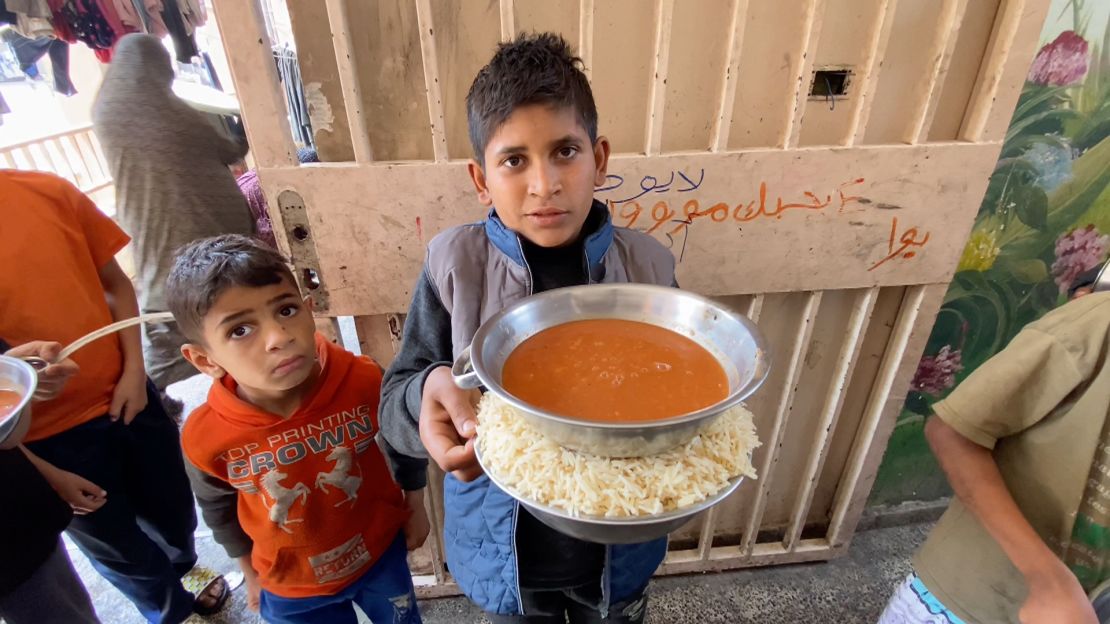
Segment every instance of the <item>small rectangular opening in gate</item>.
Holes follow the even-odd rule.
[[[853,73],[850,68],[826,68],[814,70],[810,87],[809,98],[814,99],[842,98],[848,95]]]

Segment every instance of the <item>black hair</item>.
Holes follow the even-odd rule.
[[[259,287],[274,285],[286,280],[296,289],[297,284],[286,260],[278,251],[255,239],[240,235],[222,235],[197,240],[182,248],[176,257],[166,283],[167,307],[174,316],[180,331],[190,341],[201,342],[204,317],[208,314],[218,297],[229,288],[240,286]]]
[[[573,109],[592,142],[596,142],[598,117],[591,88],[582,68],[582,60],[574,55],[569,44],[560,35],[552,33],[520,34],[515,40],[500,44],[490,62],[479,71],[471,86],[466,99],[469,135],[476,159],[484,167],[484,152],[492,135],[518,107],[534,104],[542,104]]]

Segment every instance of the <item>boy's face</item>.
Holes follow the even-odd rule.
[[[493,134],[484,150],[485,168],[471,160],[469,170],[480,200],[486,206],[492,205],[505,225],[533,243],[543,247],[559,247],[573,242],[578,236],[591,208],[595,188],[604,183],[610,149],[607,139],[599,137],[593,145],[572,108],[536,104],[517,108]]]
[[[303,299],[295,286],[284,279],[280,283],[261,287],[232,287],[221,293],[203,321],[202,330],[203,344],[188,344],[183,347],[184,356],[201,371],[215,378],[230,374],[248,398],[271,398],[306,383],[317,369],[315,342],[315,327],[309,304]]]

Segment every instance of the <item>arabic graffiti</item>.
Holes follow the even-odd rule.
[[[822,196],[810,190],[801,192],[800,197],[789,198],[779,193],[772,193],[765,181],[760,181],[757,197],[745,203],[714,202],[703,210],[701,200],[694,198],[683,200],[681,211],[675,210],[668,198],[654,200],[648,194],[689,193],[700,189],[705,180],[705,170],[700,168],[696,174],[678,170],[670,171],[663,183],[660,176],[644,175],[634,192],[624,190],[620,199],[605,198],[613,219],[619,225],[665,238],[665,244],[672,250],[681,234],[681,247],[678,260],[683,261],[690,227],[701,219],[716,223],[749,223],[764,219],[780,220],[791,211],[817,213],[833,206],[839,216],[855,204],[857,209],[866,209],[872,201],[856,193],[865,180],[861,177],[850,178]],[[928,232],[918,241],[918,227],[908,229],[898,241],[903,245],[895,250],[898,219],[894,219],[888,255],[870,267],[869,272],[898,257],[909,259],[918,255],[912,248],[922,248],[930,240]],[[624,176],[608,174],[604,185],[594,190],[599,194],[617,194],[625,185]]]
[[[676,173],[688,185],[684,188],[676,188],[676,192],[690,192],[698,189],[704,180],[705,170],[700,168],[696,184],[684,171],[671,171],[668,181],[664,184],[659,184],[658,179],[653,176],[644,176],[640,182],[640,193],[623,199],[613,200],[615,203],[623,203],[637,199],[650,192],[662,193],[671,190]],[[623,186],[624,177],[610,173],[606,178],[606,185],[594,190],[599,193],[615,190]]]
[[[888,246],[888,255],[871,266],[867,271],[873,271],[889,261],[899,257],[906,259],[910,259],[916,256],[916,252],[910,248],[916,247],[923,247],[929,240],[931,232],[925,232],[924,238],[918,240],[918,227],[912,227],[904,231],[901,236],[897,238],[898,226],[898,220],[895,216],[892,221],[891,231]],[[896,237],[901,246],[895,249]]]

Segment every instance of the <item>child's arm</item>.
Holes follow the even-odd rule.
[[[426,273],[422,273],[415,287],[412,302],[404,324],[402,340],[396,356],[384,374],[382,386],[382,396],[379,408],[379,421],[383,435],[389,446],[402,454],[414,457],[428,457],[420,437],[418,427],[424,382],[428,375],[439,366],[450,366],[452,356],[450,318]]]
[[[385,374],[379,411],[379,421],[386,441],[403,454],[420,457],[431,457],[440,467],[466,482],[482,474],[473,451],[473,438],[475,431],[475,405],[480,395],[477,391],[463,391],[454,384],[450,372],[452,355],[451,318],[425,271],[418,280],[405,324],[401,346],[395,359]]]
[[[379,441],[386,455],[394,479],[404,492],[405,505],[410,509],[410,515],[403,528],[408,550],[414,550],[422,545],[431,530],[424,503],[424,492],[427,482],[427,460],[408,456],[396,451],[383,436]]]
[[[146,383],[146,374],[141,345],[140,330],[137,325],[118,332],[124,362],[121,376],[114,390],[109,412],[115,421],[122,417],[125,424],[129,424],[147,405]],[[112,317],[117,321],[138,316],[139,308],[134,287],[115,259],[110,259],[99,269],[99,276]]]
[[[261,588],[259,578],[257,572],[253,567],[251,556],[249,554],[237,557],[237,561],[243,573],[247,591],[247,607],[253,611],[258,612],[260,607],[260,596]]]
[[[18,447],[40,473],[62,500],[69,504],[75,514],[82,515],[95,512],[106,503],[107,492],[92,482],[74,473],[63,470],[40,458],[24,446]]]
[[[430,533],[430,525],[424,502],[424,489],[409,491],[405,491],[404,496],[406,505],[409,509],[411,514],[404,527],[407,550],[412,551],[422,546]]]
[[[254,541],[243,530],[238,518],[238,491],[226,481],[215,477],[194,465],[186,453],[185,462],[186,472],[205,523],[213,531],[213,539],[224,548],[229,558],[237,560],[243,572],[248,594],[248,606],[255,611],[259,609],[260,587],[257,573],[254,569],[250,559]]]
[[[229,558],[236,559],[244,556],[249,558],[253,545],[251,538],[243,531],[238,518],[238,491],[228,483],[209,474],[196,467],[187,457],[185,463],[186,472],[201,511],[205,524],[212,530],[214,540],[224,548]]]
[[[1090,602],[1074,574],[1048,547],[1029,523],[1015,502],[1004,481],[990,450],[966,438],[935,415],[926,423],[926,436],[956,495],[982,525],[1025,578],[1029,592],[1020,612],[1021,622],[1067,622],[1097,624],[1097,619]]]
[[[1022,436],[1024,432],[1058,410],[1073,390],[1093,378],[1098,358],[1092,351],[1076,345],[1086,339],[1090,323],[1081,324],[1082,309],[1063,308],[1017,335],[1005,349],[983,364],[947,397],[934,406],[935,414],[926,425],[926,435],[957,496],[1024,577],[1029,591],[1020,611],[1021,622],[1057,622],[1096,623],[1096,617],[1076,577],[1043,540],[1024,515],[1004,481],[992,451],[1000,439]]]

